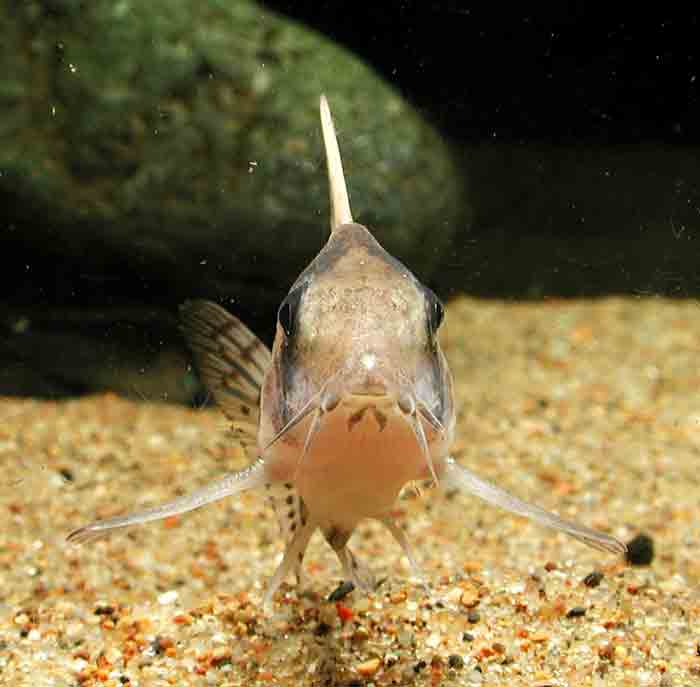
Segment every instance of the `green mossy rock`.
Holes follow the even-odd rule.
[[[0,15],[4,33],[0,53],[4,66],[0,87],[0,193],[11,220],[33,251],[49,250],[60,259],[77,260],[88,272],[116,262],[129,271],[143,272],[174,293],[234,299],[261,313],[278,304],[281,295],[325,240],[328,224],[327,186],[317,110],[319,93],[327,93],[338,129],[355,217],[372,229],[382,243],[426,279],[443,255],[454,230],[468,220],[461,176],[442,140],[403,99],[359,60],[312,31],[248,2],[185,0],[91,0],[37,0],[3,5]]]

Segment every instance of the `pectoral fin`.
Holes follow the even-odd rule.
[[[467,491],[492,504],[511,512],[528,518],[546,527],[561,531],[598,550],[619,554],[623,554],[627,548],[625,544],[612,536],[562,518],[535,505],[522,500],[493,484],[479,477],[471,471],[455,462],[453,458],[449,457],[442,462],[442,466],[438,470],[443,488],[454,488]]]
[[[251,460],[256,457],[256,437],[259,418],[260,390],[264,375],[270,363],[271,355],[267,348],[241,321],[216,304],[202,300],[186,301],[180,308],[183,333],[193,353],[202,382],[213,395],[218,405],[231,421],[234,438],[242,445]]]
[[[249,467],[238,472],[228,474],[192,493],[173,500],[164,504],[126,515],[96,521],[73,531],[67,537],[68,541],[79,544],[88,542],[101,538],[114,531],[173,516],[197,509],[207,504],[244,491],[262,486],[266,481],[264,465],[261,460]]]

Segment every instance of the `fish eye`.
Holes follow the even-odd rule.
[[[278,312],[278,321],[288,338],[294,334],[296,324],[298,308],[301,299],[302,289],[298,288],[290,292],[281,303]]]
[[[444,308],[442,303],[435,293],[431,289],[426,289],[426,303],[429,328],[431,333],[437,332],[444,318]]]

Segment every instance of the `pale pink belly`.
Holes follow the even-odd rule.
[[[362,518],[380,516],[391,509],[402,487],[409,481],[430,477],[427,463],[410,425],[395,407],[381,407],[378,403],[379,419],[370,406],[360,419],[356,418],[359,406],[352,404],[342,404],[333,411],[326,414],[312,440],[306,456],[300,461],[305,438],[311,423],[309,419],[300,424],[288,441],[281,440],[267,452],[265,457],[271,477],[292,482],[304,500],[313,518],[321,524],[330,523],[352,527]]]

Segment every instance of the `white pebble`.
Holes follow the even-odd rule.
[[[174,603],[178,598],[178,592],[175,590],[170,590],[158,596],[158,603],[162,605],[166,605]]]
[[[440,643],[440,636],[436,633],[431,633],[426,640],[426,645],[433,649],[438,647]]]

